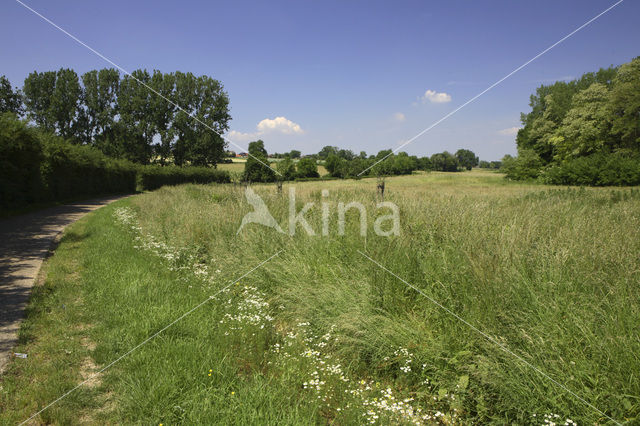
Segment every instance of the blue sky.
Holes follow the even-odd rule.
[[[67,1],[23,0],[27,4],[129,71],[139,68],[207,74],[222,81],[230,96],[232,121],[228,137],[242,146],[258,137],[264,140],[269,153],[298,149],[308,154],[328,144],[370,153],[395,148],[603,10],[615,1],[395,1],[341,1],[203,2]],[[418,156],[462,148],[472,149],[482,159],[493,160],[515,151],[513,128],[519,126],[520,112],[527,111],[529,95],[542,83],[573,77],[613,64],[617,65],[640,55],[640,2],[627,0],[602,17],[403,149]],[[71,67],[79,73],[110,66],[13,0],[5,0],[0,8],[0,71],[19,87],[29,72]]]

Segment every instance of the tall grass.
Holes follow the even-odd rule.
[[[607,423],[607,418],[500,348],[361,255],[362,251],[617,421],[637,418],[640,411],[640,292],[640,194],[637,190],[563,189],[508,183],[494,173],[477,172],[458,174],[437,173],[387,179],[386,199],[400,206],[402,235],[379,238],[371,228],[377,214],[376,180],[295,183],[298,202],[316,201],[316,206],[307,217],[318,234],[321,227],[320,201],[332,202],[330,237],[308,236],[300,227],[293,237],[253,224],[235,234],[245,213],[251,210],[244,199],[243,187],[183,185],[142,194],[96,213],[88,224],[84,254],[85,320],[92,325],[93,359],[104,366],[232,280],[282,249],[278,256],[106,372],[100,393],[111,395],[113,409],[93,415],[111,422],[325,423],[397,422],[486,423],[543,423],[546,417],[560,424],[570,419],[579,423]],[[345,236],[337,235],[337,202],[361,201],[368,210],[369,233],[361,238],[356,211],[349,212]],[[255,187],[284,228],[288,211],[287,184],[282,194],[267,185]],[[134,228],[114,220],[114,209],[127,206]],[[329,198],[320,197],[323,189],[329,189]]]

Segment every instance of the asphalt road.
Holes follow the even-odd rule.
[[[56,238],[66,227],[86,214],[103,206],[124,197],[120,196],[98,199],[53,207],[22,215],[0,220],[0,374],[10,359],[11,352],[17,341],[17,335],[31,291],[43,261],[48,255],[53,247]]]

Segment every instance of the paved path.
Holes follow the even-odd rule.
[[[56,237],[64,228],[89,212],[122,198],[122,196],[98,199],[61,206],[57,206],[23,215],[0,220],[0,374],[3,371],[13,347],[17,341],[17,333],[29,299],[30,292],[42,263],[51,249]]]

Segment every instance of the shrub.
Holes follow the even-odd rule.
[[[640,185],[640,157],[622,154],[623,153],[611,154],[599,153],[588,156],[576,158],[550,167],[542,173],[542,179],[545,183],[563,185],[608,186]]]
[[[517,157],[505,156],[502,162],[502,169],[505,173],[507,178],[517,180],[527,180],[536,179],[540,174],[542,167],[542,161],[536,152],[532,150],[522,149]]]
[[[229,172],[205,167],[188,167],[147,165],[138,167],[138,183],[143,190],[153,190],[166,185],[174,185],[186,183],[196,183],[200,184],[215,183],[230,183],[230,177]]]

